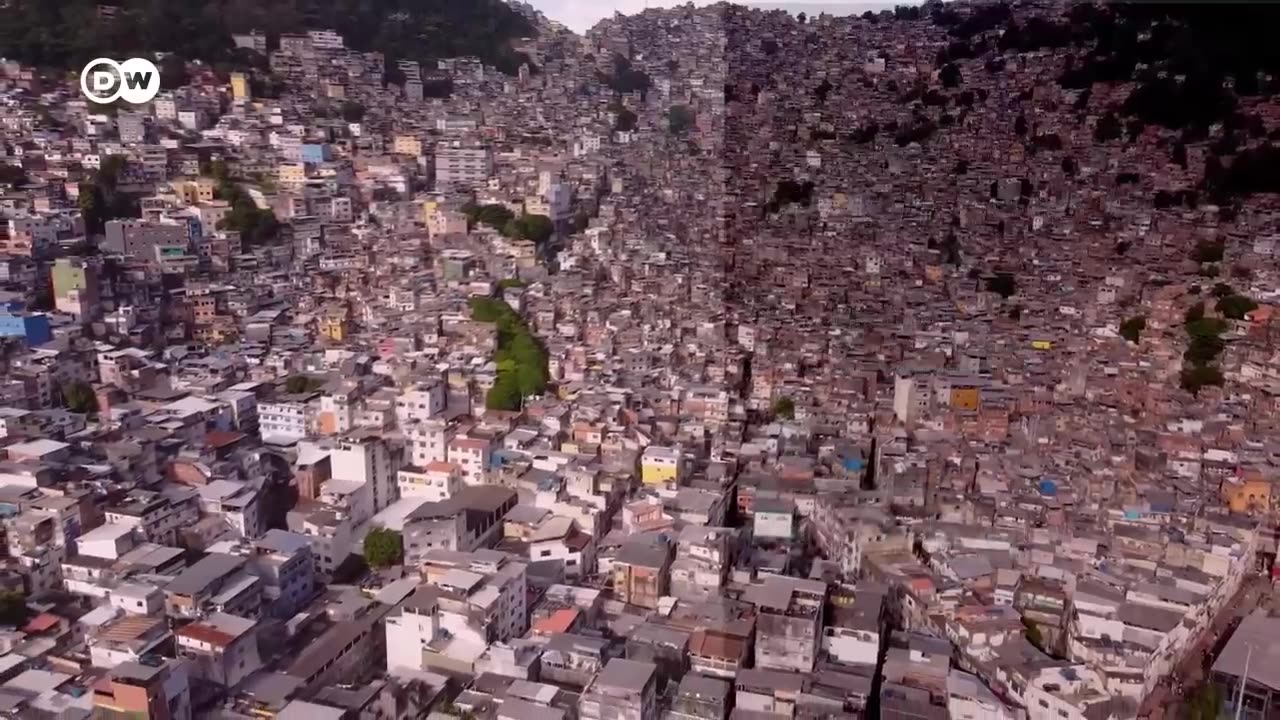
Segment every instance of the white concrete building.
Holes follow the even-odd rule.
[[[403,428],[414,422],[425,421],[435,417],[446,409],[447,397],[444,383],[438,380],[433,381],[418,384],[402,393],[396,400],[396,416],[397,426]]]

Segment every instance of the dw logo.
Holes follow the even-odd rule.
[[[107,104],[119,99],[131,104],[142,104],[150,101],[158,94],[160,87],[160,73],[153,63],[143,58],[131,58],[119,63],[106,57],[91,60],[80,73],[80,86],[85,97],[94,103]]]

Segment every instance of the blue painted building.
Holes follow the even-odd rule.
[[[300,149],[300,158],[304,163],[317,164],[327,161],[330,157],[329,145],[321,143],[303,143]]]
[[[53,337],[51,324],[47,315],[43,313],[33,313],[25,311],[23,303],[14,302],[6,305],[0,312],[0,337],[20,337],[25,338],[29,346],[37,346],[51,341]]]

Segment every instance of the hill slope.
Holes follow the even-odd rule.
[[[12,0],[0,13],[0,56],[43,67],[77,69],[94,57],[126,57],[148,51],[174,52],[185,58],[213,63],[244,62],[244,58],[235,53],[231,35],[257,29],[274,39],[278,34],[330,28],[344,34],[348,47],[363,51],[379,50],[391,58],[423,60],[473,54],[506,72],[515,72],[524,58],[511,49],[511,41],[537,32],[529,21],[500,0],[183,0],[117,0],[114,18],[101,13],[97,0]]]

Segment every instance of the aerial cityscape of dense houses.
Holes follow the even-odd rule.
[[[1131,85],[1060,86],[1064,48],[1010,48],[1001,60],[958,50],[955,32],[927,17],[800,17],[721,5],[614,16],[580,37],[519,4],[539,29],[520,45],[530,62],[509,76],[466,56],[426,64],[348,49],[342,28],[233,38],[266,67],[227,72],[193,62],[147,106],[95,106],[73,81],[0,60],[0,715],[6,718],[638,720],[880,718],[899,720],[1114,720],[1230,714],[1260,720],[1280,711],[1280,617],[1270,616],[1280,449],[1280,357],[1275,346],[1280,213],[1265,195],[1231,206],[1173,199],[1199,179],[1212,137],[1173,146],[1157,126],[1105,130]],[[1240,101],[1266,127],[1280,120],[1276,104],[1263,94]],[[1044,1],[1017,6],[1021,20],[1066,7]]]

